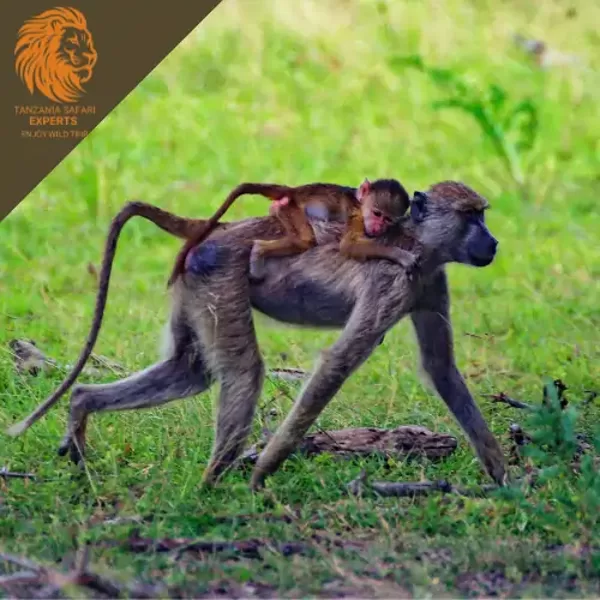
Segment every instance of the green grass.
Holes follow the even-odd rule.
[[[87,333],[94,305],[95,283],[86,266],[99,263],[108,223],[127,199],[140,198],[186,216],[208,216],[236,184],[244,180],[272,180],[296,184],[320,180],[356,185],[364,177],[399,177],[411,192],[450,177],[464,181],[490,198],[489,226],[500,241],[498,259],[486,269],[449,266],[457,362],[486,417],[508,453],[508,425],[524,415],[491,402],[486,395],[501,392],[539,403],[543,377],[562,378],[578,415],[577,428],[592,432],[599,413],[594,403],[582,404],[587,390],[598,389],[600,349],[600,222],[599,67],[598,5],[590,0],[573,3],[577,14],[567,18],[568,4],[475,1],[309,0],[293,3],[226,0],[0,225],[0,428],[25,415],[58,384],[59,376],[16,376],[7,344],[11,338],[32,338],[47,354],[63,363],[73,363]],[[211,449],[215,391],[156,410],[97,416],[89,424],[88,474],[80,474],[55,452],[65,425],[67,399],[19,439],[0,438],[0,466],[49,478],[49,482],[0,481],[0,532],[5,549],[43,561],[70,560],[76,540],[93,540],[92,566],[124,578],[163,579],[177,595],[240,594],[384,596],[592,596],[600,594],[598,554],[583,551],[598,541],[600,484],[592,466],[574,473],[567,459],[546,449],[535,464],[556,467],[538,489],[467,500],[434,497],[417,500],[349,499],[343,487],[365,467],[372,478],[391,480],[446,479],[463,486],[486,482],[475,456],[442,402],[422,385],[416,372],[417,353],[409,323],[402,322],[344,387],[317,422],[321,428],[417,424],[459,436],[459,450],[443,463],[291,458],[268,483],[267,493],[254,495],[247,490],[247,474],[233,472],[213,491],[198,486]],[[154,362],[169,306],[164,282],[180,243],[141,219],[127,224],[117,255],[103,330],[95,350],[134,371]],[[524,197],[491,141],[467,112],[434,109],[447,95],[423,73],[398,67],[400,58],[419,55],[429,67],[447,69],[483,94],[493,84],[505,91],[512,105],[529,100],[540,120],[533,145],[518,156],[531,193]],[[362,543],[361,551],[314,546],[314,555],[286,557],[268,552],[263,560],[189,557],[173,562],[163,555],[137,555],[103,542],[128,539],[135,527],[142,536],[217,539],[307,540],[315,532]],[[312,367],[319,351],[333,342],[337,333],[279,327],[258,317],[258,336],[267,366]],[[555,48],[580,55],[588,66],[540,70],[510,41],[513,31],[546,39]],[[255,429],[281,420],[292,403],[279,384],[267,380]],[[266,213],[265,200],[247,196],[230,210],[231,219]],[[102,516],[155,514],[152,523],[103,525]],[[260,514],[299,509],[294,523],[268,522]],[[249,523],[236,522],[237,515],[257,514]]]

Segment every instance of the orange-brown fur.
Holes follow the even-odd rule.
[[[277,216],[285,230],[284,236],[277,240],[257,240],[254,255],[260,259],[272,256],[286,256],[302,252],[316,245],[314,233],[305,212],[316,207],[325,213],[327,219],[342,220],[347,223],[347,231],[340,243],[340,250],[345,256],[361,260],[368,258],[387,258],[398,262],[407,268],[413,266],[415,262],[413,255],[398,249],[386,248],[365,236],[365,218],[375,211],[381,212],[391,225],[397,222],[409,206],[408,194],[401,184],[395,180],[378,180],[372,183],[365,181],[359,188],[323,183],[316,183],[293,187],[278,184],[244,183],[235,188],[204,227],[198,228],[197,233],[189,238],[177,256],[169,281],[170,286],[185,270],[185,261],[190,250],[208,237],[217,221],[239,196],[246,194],[260,194],[276,202],[277,208],[271,212]]]

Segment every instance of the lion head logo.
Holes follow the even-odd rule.
[[[92,37],[83,14],[75,8],[57,7],[46,11],[30,19],[20,28],[14,54],[16,58],[15,67],[18,75],[33,95],[34,88],[52,101],[69,103],[76,102],[85,92],[82,86],[91,79],[97,59],[97,53],[94,47]]]

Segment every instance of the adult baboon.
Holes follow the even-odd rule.
[[[300,255],[267,259],[264,279],[253,283],[248,274],[249,256],[254,239],[275,239],[283,234],[276,217],[248,219],[215,231],[205,242],[193,250],[187,262],[185,274],[174,283],[170,321],[171,349],[166,359],[145,370],[117,382],[103,385],[78,385],[72,391],[68,429],[59,451],[78,462],[85,447],[85,433],[88,416],[93,412],[151,407],[204,392],[215,380],[221,384],[213,452],[203,480],[212,483],[238,457],[246,442],[264,377],[263,362],[258,349],[252,317],[251,308],[283,322],[324,327],[344,328],[338,340],[327,350],[301,392],[288,416],[272,437],[260,457],[251,478],[255,488],[284,461],[347,378],[366,360],[388,330],[401,319],[409,314],[419,343],[423,369],[469,438],[490,477],[500,484],[506,479],[502,450],[490,431],[455,364],[445,264],[453,261],[482,268],[493,261],[498,243],[483,223],[487,201],[467,186],[457,182],[441,182],[423,193],[416,192],[411,202],[410,214],[399,228],[410,233],[424,249],[417,279],[409,280],[403,268],[387,260],[374,260],[362,264],[345,258],[336,250],[343,227],[335,223],[314,224],[320,245]],[[379,240],[391,244],[403,238],[398,231],[391,231]]]

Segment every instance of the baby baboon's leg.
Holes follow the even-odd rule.
[[[303,208],[291,202],[288,206],[279,210],[278,217],[284,227],[286,234],[284,238],[277,240],[257,240],[258,251],[263,257],[284,256],[297,253],[302,252],[316,245],[316,239],[312,227],[308,221]]]
[[[423,293],[423,297],[427,298],[427,305],[423,310],[410,314],[420,347],[422,365],[433,385],[469,438],[486,470],[493,480],[502,485],[505,479],[505,463],[502,449],[488,427],[455,364],[453,348],[452,332],[449,316],[449,299],[445,274],[441,273],[428,287]]]
[[[201,361],[197,359],[194,363],[185,356],[177,358],[171,358],[121,380],[110,384],[79,385],[74,387],[71,397],[69,420],[66,434],[59,448],[59,455],[65,455],[68,451],[74,463],[79,462],[85,450],[85,436],[87,421],[90,414],[97,412],[127,410],[155,407],[174,400],[195,395],[204,391],[210,386],[211,380]]]
[[[364,299],[360,306],[356,306],[340,338],[330,349],[322,353],[322,358],[319,365],[305,386],[287,417],[269,441],[259,458],[252,475],[251,487],[256,489],[261,487],[266,476],[276,471],[303,438],[306,432],[346,380],[369,356],[374,349],[381,341],[384,334],[401,316],[404,311],[400,306],[382,307],[382,314],[372,310],[377,301],[374,297]]]
[[[250,258],[250,275],[255,279],[261,279],[264,275],[264,260],[269,257],[275,257],[288,256],[301,253],[316,245],[316,239],[313,230],[304,213],[304,209],[292,202],[283,208],[279,208],[277,215],[283,226],[285,231],[284,237],[276,240],[258,240],[254,242]]]

